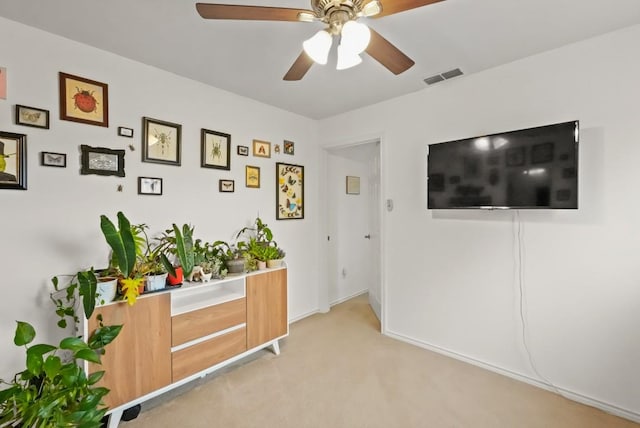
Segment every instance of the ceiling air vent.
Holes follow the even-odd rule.
[[[450,79],[459,76],[463,75],[463,72],[459,68],[455,68],[457,69],[450,70],[424,79],[424,82],[429,85],[431,85],[442,81],[446,79]]]

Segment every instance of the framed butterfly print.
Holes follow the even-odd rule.
[[[38,128],[49,129],[49,111],[33,107],[29,107],[21,105],[15,105],[15,123],[19,125],[29,126]]]
[[[295,165],[283,163],[276,163],[276,219],[281,220],[304,219],[304,167],[299,165]]]
[[[41,165],[44,166],[66,168],[66,154],[62,153],[45,152],[41,152]]]

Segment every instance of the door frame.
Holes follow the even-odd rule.
[[[328,198],[327,178],[329,174],[329,167],[328,156],[330,152],[365,144],[378,143],[379,169],[379,204],[378,208],[379,222],[379,232],[380,287],[380,317],[381,333],[386,335],[386,298],[387,294],[385,237],[386,233],[386,221],[384,208],[386,203],[386,181],[384,153],[385,144],[383,136],[379,135],[364,137],[356,141],[342,142],[323,146],[321,161],[321,185],[319,186],[320,196],[319,212],[321,221],[320,233],[319,266],[321,265],[318,301],[319,312],[326,312],[330,311],[328,274],[329,264],[329,247],[326,240],[329,235],[329,217],[326,213],[329,209]]]

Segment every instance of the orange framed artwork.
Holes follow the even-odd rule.
[[[60,105],[60,116],[61,120],[73,121],[98,126],[109,127],[108,112],[108,85],[100,82],[60,72],[59,77]]]

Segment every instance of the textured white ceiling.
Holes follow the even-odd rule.
[[[467,75],[521,58],[631,25],[640,23],[640,0],[449,0],[383,18],[363,20],[414,60],[417,65],[397,77],[367,55],[361,65],[345,71],[335,71],[335,45],[327,66],[314,65],[301,82],[286,82],[281,79],[301,51],[301,42],[323,27],[318,23],[203,20],[195,11],[195,1],[176,0],[1,0],[0,16],[51,32],[132,59],[311,118],[320,119],[426,88],[423,78],[458,67]],[[219,3],[300,8],[310,8],[310,2],[303,0],[227,0]]]

